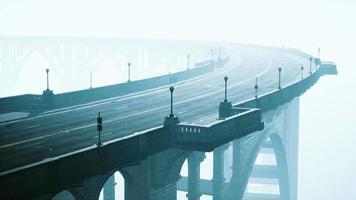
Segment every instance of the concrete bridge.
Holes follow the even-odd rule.
[[[178,103],[174,103],[176,110],[182,110],[181,103],[192,111],[178,118],[173,112],[164,119],[163,125],[152,128],[156,121],[155,115],[162,111],[158,108],[141,108],[138,112],[141,116],[131,119],[136,123],[130,123],[112,113],[107,113],[108,120],[104,121],[104,130],[107,126],[106,136],[120,129],[121,136],[106,137],[102,146],[91,145],[94,141],[86,137],[91,133],[90,138],[94,136],[95,123],[86,124],[78,121],[74,127],[68,123],[60,121],[68,117],[67,109],[63,113],[43,114],[29,118],[0,124],[3,132],[1,147],[1,160],[0,187],[5,191],[0,194],[2,199],[50,199],[62,191],[68,191],[76,199],[97,199],[106,181],[106,192],[111,191],[113,187],[112,174],[118,170],[125,179],[125,199],[176,199],[177,183],[178,189],[188,191],[188,199],[198,199],[201,194],[212,194],[214,199],[242,199],[250,176],[254,178],[277,178],[279,183],[279,196],[267,196],[267,198],[292,199],[296,193],[295,184],[289,179],[295,172],[295,155],[289,155],[295,153],[295,135],[291,136],[284,126],[291,117],[292,107],[299,104],[297,98],[316,82],[322,75],[335,73],[335,64],[321,64],[313,67],[310,62],[310,74],[299,73],[300,63],[309,63],[309,58],[301,53],[259,47],[252,47],[257,52],[262,52],[271,58],[285,56],[285,60],[290,59],[298,63],[297,70],[283,68],[285,73],[290,73],[291,80],[281,78],[277,81],[271,81],[270,75],[263,81],[259,81],[258,86],[249,90],[239,88],[241,83],[234,84],[234,79],[229,79],[230,86],[225,82],[225,99],[220,103],[219,112],[215,112],[218,106],[212,106],[210,99],[223,99],[216,96],[216,90],[220,93],[223,89],[205,87],[202,92],[201,82],[197,81],[198,88],[189,83],[190,94],[199,95],[198,102],[189,94],[192,101],[187,103],[187,94],[178,94]],[[32,128],[34,132],[51,129],[48,133],[16,141],[10,133],[24,133],[27,127],[35,126],[44,120],[51,124],[58,121],[69,128],[64,131],[54,126],[46,125],[42,129]],[[206,151],[213,151],[213,180],[200,180],[199,167]],[[276,156],[277,167],[257,166],[253,169],[256,158],[261,148],[265,149],[272,148]],[[224,151],[232,147],[232,173],[229,182],[224,181]],[[180,173],[183,163],[188,158],[188,178],[181,178]],[[243,66],[254,61],[255,65],[249,64],[250,70],[260,62],[244,57]],[[88,110],[78,108],[79,112],[70,110],[71,114],[76,113],[81,119]],[[227,70],[235,70],[228,62],[223,74],[229,74]],[[31,142],[41,142],[25,151],[20,149],[27,148]],[[104,103],[111,111],[114,107],[111,101]],[[256,94],[252,99],[246,99],[247,94]],[[253,194],[246,194],[245,198],[254,199]],[[184,91],[182,87],[177,86],[176,91]],[[221,74],[215,73],[220,78],[211,80],[221,80]],[[134,114],[128,113],[124,115],[134,117]],[[118,119],[123,120],[117,127]],[[190,119],[188,123],[179,121]],[[227,91],[232,94],[227,98]],[[196,116],[197,112],[205,115]],[[101,111],[104,107],[94,109]],[[265,129],[261,131],[264,121]],[[163,112],[167,112],[165,105]],[[125,128],[124,121],[129,128]],[[103,197],[111,195],[106,193]],[[157,91],[152,95],[157,96]]]

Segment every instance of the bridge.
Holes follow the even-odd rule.
[[[183,80],[164,82],[159,86],[122,94],[108,98],[104,96],[88,102],[51,105],[29,117],[1,123],[0,150],[0,183],[2,199],[51,199],[63,191],[68,191],[76,199],[97,199],[104,185],[107,191],[112,191],[113,186],[112,175],[118,170],[125,179],[125,199],[176,199],[177,189],[188,192],[188,199],[197,199],[203,194],[210,194],[215,199],[242,199],[250,178],[278,178],[280,194],[266,197],[288,199],[296,193],[295,184],[289,180],[295,169],[295,156],[291,148],[296,148],[292,141],[296,136],[283,129],[283,122],[291,116],[288,105],[299,105],[298,97],[314,84],[322,75],[337,73],[334,63],[324,63],[314,64],[310,56],[297,51],[246,45],[230,45],[227,49],[231,57],[207,63],[215,69],[188,75]],[[200,180],[199,169],[205,152],[213,151],[213,180]],[[261,149],[272,149],[276,156],[277,167],[253,166]],[[225,181],[224,156],[227,149],[232,149],[232,170],[229,181]],[[97,112],[102,113],[104,131],[101,136],[102,144],[98,145],[95,120]],[[183,163],[188,159],[188,177],[182,177],[180,173]],[[247,194],[244,198],[253,199],[255,194]],[[170,96],[166,85],[173,85]],[[310,66],[308,71],[300,66]],[[111,195],[104,191],[104,198]]]

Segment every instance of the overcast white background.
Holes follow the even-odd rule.
[[[269,45],[276,46],[291,46],[312,54],[317,55],[317,48],[321,47],[321,58],[325,60],[334,60],[338,63],[339,76],[327,78],[323,77],[320,82],[305,94],[301,99],[299,182],[299,200],[327,199],[356,199],[356,155],[355,151],[356,139],[355,116],[356,88],[356,63],[355,59],[356,49],[356,1],[348,0],[298,0],[293,1],[281,0],[258,1],[258,0],[243,1],[215,0],[181,0],[177,1],[159,0],[142,1],[136,0],[124,1],[102,0],[98,1],[82,0],[0,0],[0,35],[17,35],[90,36],[104,36],[124,38],[158,38],[188,40],[199,40],[228,41]]]

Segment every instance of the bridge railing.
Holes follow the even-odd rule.
[[[13,96],[9,97],[1,98],[0,103],[0,112],[9,112],[14,111],[27,112],[31,112],[35,107],[35,109],[39,109],[43,107],[42,96],[43,95],[26,94],[25,95]]]
[[[227,142],[244,136],[247,134],[263,128],[263,123],[261,120],[261,114],[259,109],[234,108],[240,112],[236,114],[224,119],[218,119],[211,123],[206,125],[184,124],[178,124],[176,128],[176,137],[177,143],[180,148],[195,150],[206,151],[211,151],[216,147],[226,143]]]
[[[22,95],[10,97],[0,98],[0,113],[4,113],[14,111],[40,111],[44,109],[58,108],[92,102],[127,94],[146,90],[170,84],[174,82],[185,80],[210,72],[215,68],[223,65],[228,62],[229,56],[211,62],[211,60],[196,63],[195,67],[188,71],[187,70],[169,74],[128,82],[111,85],[89,89],[80,90],[76,91],[57,94],[53,95],[54,102],[52,107],[40,104],[43,103],[41,95]]]

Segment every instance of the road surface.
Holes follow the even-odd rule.
[[[170,113],[170,94],[167,85],[159,88],[100,101],[67,108],[49,111],[36,116],[4,123],[0,123],[0,172],[39,161],[93,145],[98,142],[98,134],[96,130],[96,121],[97,113],[101,112],[103,119],[102,141],[107,141],[129,135],[133,133],[163,124],[163,118]],[[216,69],[215,71],[187,81],[176,83],[174,93],[174,113],[179,117],[181,122],[204,124],[216,118],[220,101],[224,99],[224,75],[229,76],[228,85],[228,99],[234,103],[253,97],[254,91],[255,78],[258,77],[259,95],[278,88],[278,67],[282,67],[282,86],[300,79],[301,75],[300,65],[305,65],[305,76],[307,76],[309,61],[293,54],[287,52],[277,51],[271,49],[247,46],[232,45],[227,49],[232,58],[225,67]]]

